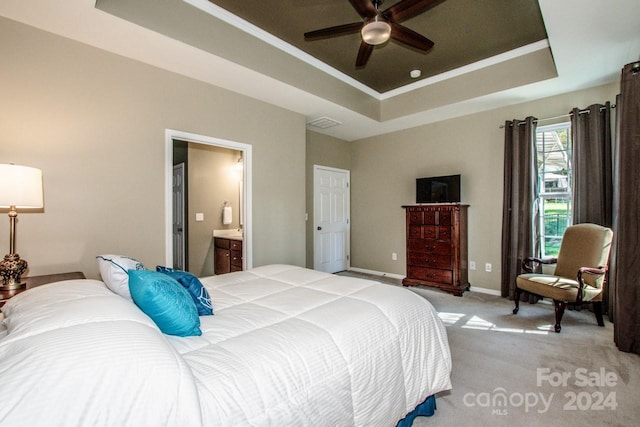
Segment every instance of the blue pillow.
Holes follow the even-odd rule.
[[[157,266],[156,271],[166,274],[176,280],[189,292],[196,306],[199,315],[213,315],[212,302],[209,294],[205,287],[201,283],[197,277],[190,273],[183,271],[161,266]]]
[[[164,274],[148,270],[129,270],[129,286],[132,299],[139,308],[152,319],[163,333],[171,335],[184,336],[201,336],[200,323],[197,310],[189,293],[174,279]]]

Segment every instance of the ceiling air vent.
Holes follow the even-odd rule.
[[[307,122],[307,125],[310,126],[316,127],[321,129],[325,129],[342,124],[342,123],[334,119],[324,116],[325,117],[320,117]]]

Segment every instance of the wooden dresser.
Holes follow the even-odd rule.
[[[406,286],[422,285],[440,288],[457,296],[462,296],[463,292],[469,289],[468,274],[467,215],[468,205],[450,204],[431,204],[403,206],[406,211],[406,272],[407,276],[402,283]]]
[[[243,244],[242,240],[232,239],[228,238],[214,237],[214,274],[218,275],[236,271],[243,271]]]

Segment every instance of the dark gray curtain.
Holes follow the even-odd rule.
[[[619,350],[640,354],[640,146],[640,62],[625,65],[622,71],[621,82],[621,92],[617,102],[617,115],[619,119],[619,131],[616,136],[615,153],[615,179],[617,186],[614,201],[614,255],[615,309],[614,340]]]
[[[540,255],[537,171],[536,129],[536,119],[528,116],[524,121],[520,120],[507,121],[505,125],[503,203],[502,238],[502,273],[501,296],[513,299],[514,295],[516,276],[521,273],[521,262],[525,257]],[[523,294],[523,300],[529,299],[533,303],[539,298]]]
[[[574,224],[585,223],[593,223],[608,227],[612,227],[612,217],[613,193],[611,121],[611,106],[608,101],[605,105],[595,104],[583,109],[574,108],[570,113],[571,121],[571,138],[573,177],[573,204],[572,208]],[[610,296],[611,292],[610,279],[604,289],[603,304],[605,313],[609,314],[609,318],[612,322],[614,313]]]
[[[593,223],[608,227],[612,226],[612,161],[611,138],[611,107],[609,101],[605,105],[595,104],[581,110],[574,108],[571,113],[571,138],[573,158],[573,223]]]

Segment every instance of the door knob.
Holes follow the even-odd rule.
[[[318,225],[317,230],[322,230],[322,228],[323,227],[319,226]]]

